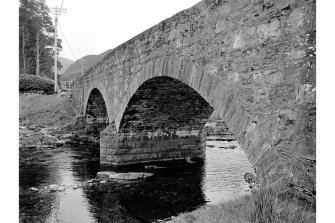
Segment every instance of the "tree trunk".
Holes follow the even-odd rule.
[[[26,54],[25,50],[26,46],[25,35],[26,37],[25,32],[25,24],[23,25],[22,40],[22,53],[21,51],[22,56],[23,68],[25,74],[27,74],[27,67]]]
[[[36,34],[36,75],[39,76],[40,76],[40,61],[39,56],[40,58],[39,42],[39,32],[37,29]]]

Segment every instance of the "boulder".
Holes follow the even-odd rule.
[[[55,184],[53,184],[49,186],[50,191],[60,191],[65,190],[65,187],[63,186],[59,186]]]
[[[244,178],[246,182],[250,184],[254,183],[258,184],[259,183],[257,177],[255,176],[251,173],[245,173]]]
[[[97,177],[101,179],[110,179],[121,180],[130,181],[139,179],[143,179],[149,177],[153,175],[153,173],[137,172],[119,173],[114,172],[110,171],[103,171],[97,173]]]

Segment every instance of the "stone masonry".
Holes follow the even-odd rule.
[[[101,135],[102,142],[108,136],[106,141],[119,142],[122,137],[133,132],[122,132],[125,111],[129,108],[129,102],[140,86],[155,77],[168,77],[178,80],[191,88],[207,101],[213,111],[209,117],[210,120],[224,120],[246,153],[258,176],[265,177],[272,183],[292,184],[315,192],[315,154],[316,150],[315,139],[316,102],[315,41],[316,32],[315,25],[315,0],[203,0],[194,6],[163,21],[117,47],[76,82],[74,92],[82,115],[86,113],[87,102],[92,90],[97,88],[101,93],[105,102],[110,124]],[[144,136],[140,138],[127,135],[126,140],[133,138],[136,146],[136,141],[152,143],[152,137],[147,142]],[[155,147],[140,146],[137,148],[146,148],[150,155]],[[117,147],[108,151],[111,153],[123,152]],[[102,143],[101,154],[109,146]],[[176,147],[176,152],[182,153],[181,147]]]

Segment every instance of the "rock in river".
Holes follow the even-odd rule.
[[[101,179],[109,179],[122,180],[129,181],[139,179],[143,179],[149,177],[153,175],[153,173],[137,172],[119,173],[114,172],[110,171],[103,171],[97,173],[97,177]]]

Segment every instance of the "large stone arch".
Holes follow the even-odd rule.
[[[123,113],[123,116],[118,131],[120,133],[150,132],[151,134],[158,133],[172,134],[176,132],[181,132],[187,129],[194,132],[203,130],[205,124],[213,112],[213,107],[195,90],[186,84],[174,78],[166,76],[158,76],[149,79],[140,85],[130,100],[126,109]]]
[[[124,111],[130,100],[139,87],[145,82],[152,78],[157,77],[169,77],[180,81],[188,86],[194,90],[198,93],[214,108],[219,108],[221,103],[217,100],[215,100],[216,95],[211,92],[217,90],[222,87],[216,85],[211,87],[213,82],[216,81],[214,77],[204,71],[204,67],[194,62],[190,61],[186,59],[173,57],[163,57],[151,61],[145,64],[141,71],[135,75],[130,84],[126,86],[126,89],[122,90],[124,95],[122,99],[117,113],[115,122],[118,130]],[[213,115],[213,119],[215,115],[215,118],[219,117],[219,113],[216,111]]]
[[[224,78],[216,76],[211,69],[212,64],[205,64],[202,62],[196,62],[183,58],[172,57],[164,57],[153,60],[147,63],[140,72],[136,74],[128,86],[124,91],[124,96],[118,110],[115,121],[117,130],[119,129],[120,124],[124,111],[133,95],[142,84],[154,77],[170,77],[180,81],[193,89],[207,101],[214,109],[214,110],[209,120],[222,120],[226,121],[228,127],[235,136],[240,144],[244,147],[247,132],[254,126],[255,119],[257,119],[257,114],[248,113],[238,99],[236,89],[234,89],[239,80],[238,74],[232,73],[227,73]],[[249,159],[253,162],[253,157]],[[244,150],[248,153],[248,149]]]

